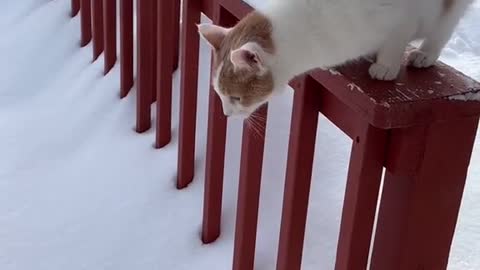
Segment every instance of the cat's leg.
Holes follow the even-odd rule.
[[[369,71],[370,76],[374,79],[390,81],[396,79],[401,67],[405,50],[415,31],[415,25],[412,23],[408,23],[400,26],[389,36],[387,38],[383,45],[377,53],[376,62],[370,66]]]
[[[464,8],[459,4],[448,13],[443,16],[433,30],[426,37],[419,48],[412,51],[408,58],[409,65],[419,68],[426,68],[435,64],[445,46],[450,39],[458,23],[464,12]]]

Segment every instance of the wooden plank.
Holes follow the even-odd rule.
[[[181,40],[180,75],[180,108],[179,131],[178,160],[178,167],[177,188],[184,188],[190,184],[194,177],[195,159],[195,148],[197,103],[199,60],[199,39],[198,30],[196,25],[200,22],[200,8],[199,1],[193,0],[184,0],[183,4]]]
[[[307,75],[303,83],[295,92],[288,155],[285,189],[284,194],[280,237],[277,261],[277,270],[301,270],[302,255],[309,197],[313,163],[315,144],[316,138],[318,119],[318,93],[315,88],[315,82]]]
[[[130,90],[133,86],[134,82],[133,73],[133,49],[134,51],[133,42],[134,44],[133,35],[133,0],[121,0],[120,3],[120,61],[121,85],[120,96],[121,98],[126,97]]]
[[[103,4],[104,34],[105,56],[104,67],[104,74],[107,74],[114,66],[117,59],[117,47],[116,49],[117,35],[116,23],[117,17],[117,11],[116,0],[103,0]]]
[[[91,4],[90,0],[81,0],[81,46],[83,47],[85,46],[91,41],[92,37],[91,13]]]
[[[399,158],[403,162],[415,162],[412,167],[416,168],[413,173],[394,172],[387,170],[378,218],[377,229],[370,269],[375,270],[433,269],[440,270],[447,268],[450,249],[455,229],[466,177],[478,124],[478,117],[443,123],[438,123],[425,127],[412,128],[412,132],[403,132],[392,141],[390,145],[399,144],[408,146],[410,151],[398,152]],[[415,144],[407,143],[410,141],[420,141]],[[388,151],[396,151],[395,147]]]

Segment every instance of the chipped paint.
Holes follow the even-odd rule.
[[[411,98],[400,90],[401,89],[395,88],[395,90],[396,92],[401,94],[406,100],[411,100]],[[409,89],[406,90],[410,91]]]
[[[389,107],[391,106],[388,102],[384,101],[379,104],[382,106],[387,108],[391,108]]]
[[[465,94],[455,95],[448,97],[449,100],[464,101],[476,101],[480,102],[480,91],[476,91],[478,92],[470,92]]]
[[[334,69],[329,69],[327,70],[331,73],[330,74],[339,76],[343,75],[341,73]]]
[[[359,86],[354,83],[350,83],[346,85],[348,86],[346,87],[349,87],[351,91],[356,90],[362,93],[364,93],[364,92]]]

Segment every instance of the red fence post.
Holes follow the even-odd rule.
[[[348,171],[348,175],[344,200],[342,218],[338,243],[335,270],[367,269],[371,240],[377,205],[378,198],[385,158],[387,138],[387,131],[378,129],[365,122],[359,122],[358,133],[353,136],[354,138]]]
[[[177,163],[178,167],[177,188],[182,189],[189,185],[193,179],[194,175],[196,122],[198,81],[199,49],[199,37],[196,24],[200,23],[200,1],[192,0],[184,0],[183,3],[181,41],[180,76],[180,106],[179,129],[178,159]]]
[[[305,230],[310,188],[314,154],[314,148],[316,137],[319,111],[318,104],[318,89],[315,89],[313,79],[308,75],[306,75],[300,86],[295,88],[294,101],[291,124],[285,187],[284,195],[280,237],[277,261],[277,270],[300,270],[303,248]]]
[[[433,124],[426,126],[394,131],[390,145],[387,163],[391,165],[386,174],[381,204],[378,216],[378,223],[371,265],[372,270],[434,269],[439,270],[446,269],[467,173],[478,124],[478,117]],[[391,168],[396,168],[391,163],[404,164],[411,164],[412,171],[392,171]]]
[[[92,0],[91,6],[92,14],[92,26],[93,48],[93,60],[95,61],[104,50],[104,43],[103,12],[103,5],[102,1],[98,0]]]
[[[157,49],[157,93],[156,142],[156,147],[159,148],[166,146],[171,140],[172,86],[172,68],[174,65],[175,48],[174,47],[175,41],[171,39],[178,39],[174,32],[175,24],[179,23],[176,15],[175,15],[177,3],[176,5],[177,0],[166,0],[158,2],[157,37],[158,44]]]
[[[117,59],[116,40],[117,35],[116,34],[116,23],[117,13],[116,0],[103,0],[103,12],[104,12],[103,16],[104,22],[103,21],[104,27],[104,42],[105,50],[104,54],[105,58],[104,67],[104,74],[107,74],[113,67]]]
[[[227,120],[223,113],[222,104],[220,99],[211,87],[209,98],[208,126],[207,135],[206,163],[204,201],[202,233],[202,241],[205,243],[210,243],[214,241],[219,237],[220,232],[222,201],[223,185],[224,163],[226,138]],[[215,3],[214,20],[216,24],[227,26],[231,26],[235,24],[236,18],[229,13],[217,3]]]
[[[223,113],[221,101],[214,90],[210,88],[207,139],[206,166],[203,216],[202,239],[203,243],[209,243],[213,242],[219,237],[220,232],[222,201],[225,151],[227,121]]]
[[[134,43],[133,38],[133,0],[121,0],[120,5],[120,61],[121,85],[120,96],[121,98],[125,97],[133,86],[134,82],[133,73],[133,47]]]
[[[173,22],[174,22],[173,27],[173,40],[174,44],[173,59],[173,66],[172,71],[178,70],[177,69],[179,64],[180,42],[180,22],[181,8],[181,4],[182,0],[172,0],[174,1]],[[185,5],[185,1],[183,1],[183,5]]]
[[[236,223],[233,264],[233,270],[254,270],[254,264],[258,217],[260,193],[262,171],[264,148],[264,136],[266,127],[267,111],[267,106],[264,106],[254,113],[261,116],[251,116],[252,120],[246,120],[243,127],[243,132],[239,184]],[[254,125],[248,121],[258,121]],[[255,120],[256,117],[262,120]]]
[[[154,98],[155,89],[156,51],[156,38],[157,34],[155,30],[156,28],[156,1],[151,1],[137,0],[137,75],[138,79],[137,90],[137,119],[136,130],[140,133],[147,131],[151,126],[151,104]]]
[[[83,47],[87,45],[91,40],[92,39],[91,18],[91,5],[90,0],[81,0],[81,46]]]
[[[71,17],[75,17],[78,13],[80,10],[80,0],[71,0]]]

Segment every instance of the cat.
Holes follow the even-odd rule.
[[[213,62],[212,85],[222,101],[224,115],[247,118],[259,107],[270,100],[272,96],[281,92],[293,77],[318,67],[329,68],[372,54],[376,54],[376,59],[369,69],[369,74],[373,79],[390,81],[396,79],[399,72],[407,45],[412,41],[422,39],[421,46],[410,53],[408,59],[408,64],[418,68],[430,67],[435,63],[461,18],[473,0],[271,0],[265,8],[253,11],[231,28],[227,28],[209,23],[198,25],[199,34],[213,49]]]

